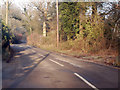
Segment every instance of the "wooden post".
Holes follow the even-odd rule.
[[[43,28],[43,36],[46,37],[47,36],[46,29],[46,17],[47,13],[45,7],[44,9],[44,15]]]
[[[59,27],[58,29],[59,25],[59,21],[58,12],[58,0],[56,0],[56,6],[57,18],[57,48],[59,45]]]
[[[46,31],[46,24],[44,20],[43,25],[43,36],[46,37],[47,36]]]
[[[6,25],[8,25],[8,0],[6,2]]]

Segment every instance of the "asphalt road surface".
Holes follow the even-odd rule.
[[[84,61],[81,59],[75,58],[68,56],[63,55],[56,53],[50,52],[37,48],[23,44],[15,44],[11,46],[16,52],[15,56],[12,59],[10,63],[7,63],[3,62],[3,71],[2,76],[3,82],[3,88],[89,88],[97,90],[103,88],[118,88],[118,70],[114,68],[97,64]]]

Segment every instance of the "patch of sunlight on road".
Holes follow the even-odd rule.
[[[24,54],[30,54],[35,53],[30,50],[26,50],[25,52],[24,50]]]
[[[38,62],[39,61],[35,61],[34,64],[37,64]]]
[[[33,60],[41,59],[41,57],[35,56],[28,56]]]
[[[18,46],[21,47],[26,47],[24,45],[20,45],[22,46]]]
[[[39,59],[39,57],[35,57],[35,56],[31,59],[35,60]]]
[[[36,61],[40,61],[42,59],[38,58],[37,57]]]
[[[25,51],[21,51],[18,53],[25,53]]]
[[[32,65],[21,68],[24,70],[29,69],[33,67],[34,67],[34,65],[38,63],[41,59],[39,58],[35,60]],[[26,70],[25,72],[27,72]]]
[[[35,65],[31,65],[29,66],[23,67],[24,71],[26,69],[29,69],[33,67]]]
[[[30,54],[29,52],[24,52],[25,55]]]
[[[42,59],[38,59],[34,61],[34,64],[36,64]]]
[[[22,51],[19,53],[30,54],[31,51],[29,50],[24,50],[26,51]]]
[[[29,56],[30,58],[34,58],[36,56]]]
[[[29,71],[30,70],[24,70],[25,73]]]
[[[13,56],[16,58],[20,57],[22,55],[15,55],[17,56]]]

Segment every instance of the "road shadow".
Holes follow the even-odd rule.
[[[4,63],[3,66],[2,75],[3,83],[2,81],[3,85],[2,83],[3,88],[16,88],[19,84],[21,82],[33,71],[36,67],[50,55],[50,52],[44,55],[44,57],[42,56],[35,57],[34,55],[38,54],[35,52],[31,52],[28,54],[23,53],[26,52],[28,50],[33,49],[29,47],[24,47],[14,46],[13,48],[15,52],[16,50],[16,55],[18,55],[18,57],[13,57],[13,58],[12,62],[8,63]],[[34,56],[34,59],[30,57],[33,56]]]
[[[27,49],[32,49],[32,47],[25,46],[27,45],[25,44],[12,44],[14,45],[10,45],[13,50],[17,53],[18,52],[23,51]]]

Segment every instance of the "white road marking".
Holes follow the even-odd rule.
[[[81,79],[87,84],[91,87],[96,90],[100,90],[98,89],[93,85],[81,76],[79,74],[75,73],[73,74],[75,75]]]
[[[48,59],[51,61],[63,67],[64,65],[61,64],[51,59]]]
[[[81,67],[81,66],[70,62],[66,60],[62,60],[58,58],[55,59],[68,63],[76,67],[82,68]]]

